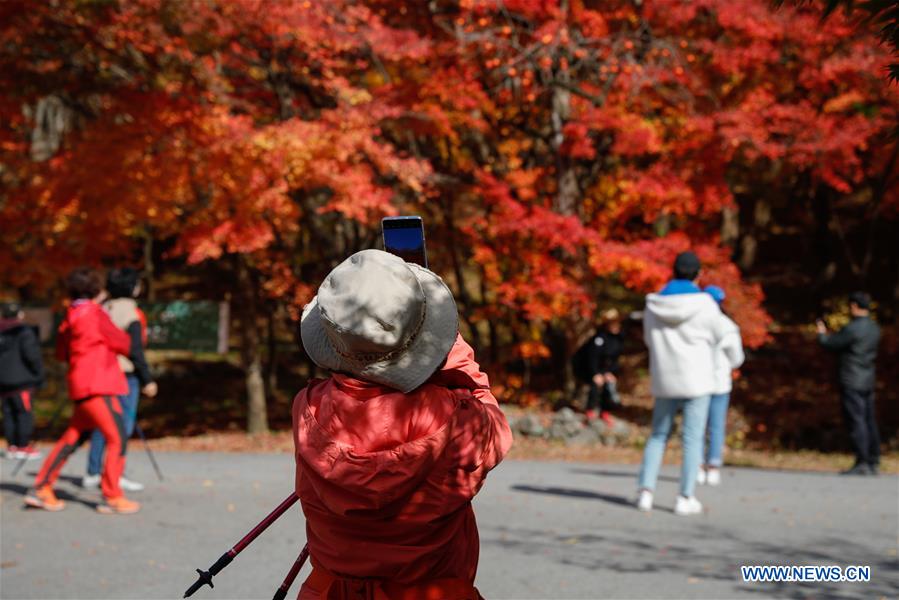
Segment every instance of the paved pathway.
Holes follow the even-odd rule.
[[[628,504],[635,487],[635,466],[508,461],[492,474],[475,505],[481,533],[481,561],[477,584],[487,598],[895,598],[899,593],[899,561],[897,557],[899,477],[852,479],[835,476],[736,469],[728,471],[720,488],[699,490],[708,512],[700,517],[680,518],[671,513],[676,486],[674,469],[664,469],[657,496],[658,509],[650,514],[639,513]],[[0,481],[0,598],[178,598],[193,580],[194,567],[205,568],[289,493],[294,475],[290,455],[159,453],[166,481],[157,483],[146,457],[136,446],[129,469],[132,476],[150,484],[139,496],[146,508],[135,516],[101,516],[91,509],[98,495],[80,490],[72,482],[86,461],[83,450],[67,464],[59,490],[70,501],[66,511],[53,514],[21,508],[21,497],[29,477],[10,478],[11,462],[3,463]],[[296,507],[215,579],[215,590],[203,589],[195,599],[271,598],[304,540],[301,512]],[[839,584],[745,584],[739,578],[740,564],[829,565],[870,565],[871,583]]]

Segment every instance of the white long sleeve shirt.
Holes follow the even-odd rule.
[[[726,315],[722,314],[721,318],[724,322],[724,335],[714,349],[715,379],[716,383],[715,394],[723,394],[731,392],[733,383],[732,370],[740,367],[745,359],[739,327]]]

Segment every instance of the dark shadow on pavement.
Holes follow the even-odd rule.
[[[562,496],[566,497],[599,500],[618,505],[629,506],[633,504],[632,500],[625,497],[584,490],[568,488],[535,486],[519,484],[511,486],[512,490],[530,493],[535,493]]]
[[[595,531],[588,532],[481,526],[481,544],[501,547],[509,553],[517,553],[583,569],[586,574],[607,571],[619,573],[664,573],[678,579],[713,580],[730,584],[735,595],[757,594],[763,598],[834,600],[894,597],[899,581],[895,558],[888,556],[873,557],[870,548],[845,539],[831,536],[816,537],[796,545],[741,538],[727,527],[705,523],[701,518],[694,518],[696,537],[672,544],[665,536],[647,539],[630,531],[620,523],[610,524],[597,523]],[[770,564],[791,565],[830,565],[863,564],[871,567],[872,581],[862,584],[837,584],[825,581],[804,583],[786,582],[748,583],[742,581],[740,565]],[[584,491],[562,489],[560,495],[594,498],[602,495]],[[513,486],[513,489],[551,494],[554,488],[533,488],[529,486]],[[705,543],[693,543],[700,538]]]
[[[25,478],[25,480],[33,480],[37,475],[37,471],[26,471],[23,469],[13,478],[11,473],[3,473],[3,477],[8,477],[13,479],[17,479]]]
[[[75,486],[80,488],[81,486],[82,477],[78,476],[67,475],[61,474],[58,479],[60,481],[64,481],[69,483]]]
[[[639,468],[633,471],[618,471],[600,470],[584,468],[571,468],[568,472],[579,474],[595,475],[605,477],[623,477],[637,479],[639,472]],[[675,477],[660,475],[658,478],[659,481],[664,481],[677,483],[679,479]]]

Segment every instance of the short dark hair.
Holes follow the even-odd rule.
[[[95,270],[89,267],[79,267],[72,271],[66,278],[65,283],[70,299],[74,300],[83,299],[90,299],[96,297],[103,289],[101,277]]]
[[[848,299],[849,299],[850,304],[854,304],[860,308],[865,310],[869,310],[871,305],[871,298],[869,294],[863,291],[855,291],[850,294]]]
[[[133,296],[135,289],[139,282],[140,278],[139,272],[135,269],[130,267],[124,267],[122,268],[112,269],[108,272],[106,288],[111,298],[129,298]]]
[[[19,314],[22,310],[22,306],[16,302],[7,302],[0,304],[0,316],[4,319],[12,319],[17,318]]]
[[[698,257],[691,250],[678,254],[674,262],[673,270],[675,279],[679,279],[694,281],[698,276],[701,264]]]

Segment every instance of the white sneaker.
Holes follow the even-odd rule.
[[[135,492],[144,490],[144,486],[142,483],[127,479],[126,477],[122,476],[119,481],[119,485],[123,490],[128,491]]]
[[[680,495],[678,495],[673,513],[680,516],[685,516],[697,514],[701,514],[703,509],[702,505],[694,495],[688,498]]]
[[[721,478],[720,469],[716,468],[709,468],[707,475],[707,484],[710,486],[718,486],[721,482]]]
[[[697,476],[696,483],[699,485],[705,485],[707,481],[707,473],[704,468],[700,467]]]
[[[85,489],[98,489],[100,485],[101,476],[99,474],[93,475],[88,474],[82,477],[81,483],[81,487]]]
[[[41,458],[42,454],[29,445],[25,447],[19,447],[15,453],[14,458],[21,460],[37,460]]]
[[[637,509],[644,512],[648,512],[652,510],[653,502],[653,492],[649,490],[644,489],[639,492],[639,495],[636,503]]]

